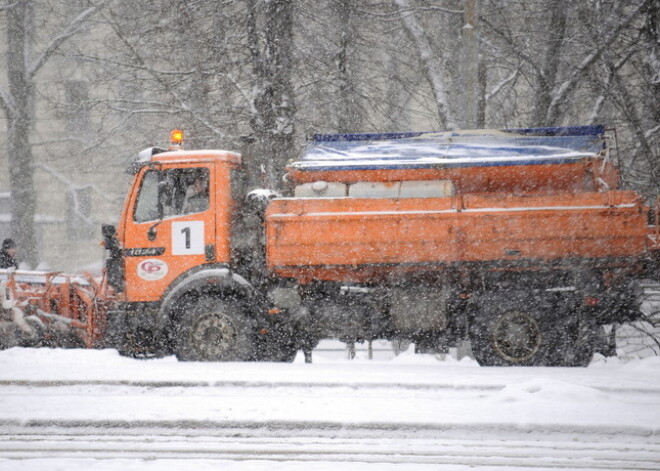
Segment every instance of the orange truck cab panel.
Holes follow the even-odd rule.
[[[127,199],[118,229],[118,237],[124,260],[126,301],[133,302],[160,301],[168,288],[182,274],[206,264],[228,264],[230,260],[230,233],[232,202],[230,179],[231,169],[240,166],[240,155],[232,152],[216,151],[174,151],[156,154],[148,162],[144,162],[135,177]]]

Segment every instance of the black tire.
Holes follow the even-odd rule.
[[[189,300],[183,307],[180,319],[174,340],[175,352],[178,359],[184,361],[246,361],[255,359],[254,336],[254,323],[245,314],[243,305],[237,299],[206,296],[195,300]]]
[[[137,359],[144,359],[161,358],[170,353],[161,334],[152,332],[151,330],[138,329],[133,331],[128,330],[120,334],[120,338],[116,346],[117,350],[121,356]]]
[[[510,291],[499,293],[490,293],[477,296],[472,305],[469,332],[475,359],[483,366],[586,366],[590,361],[593,354],[593,343],[588,330],[583,328],[578,320],[577,307],[571,294],[524,291]]]
[[[278,343],[270,343],[264,346],[259,356],[259,360],[269,362],[277,362],[290,363],[294,361],[297,355],[298,347],[292,343],[286,343],[282,344]]]
[[[594,354],[596,350],[598,333],[602,330],[602,327],[587,319],[580,319],[578,315],[577,320],[574,316],[572,322],[569,322],[567,327],[568,339],[565,345],[566,354],[563,362],[560,366],[584,367],[588,366],[593,358]]]
[[[300,341],[292,325],[286,322],[286,316],[276,321],[272,321],[265,329],[264,333],[258,337],[259,341],[257,346],[258,352],[257,358],[259,361],[274,362],[293,362],[300,347]]]

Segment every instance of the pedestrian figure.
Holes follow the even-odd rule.
[[[0,251],[0,269],[14,268],[18,269],[18,264],[16,258],[16,254],[17,250],[15,242],[10,238],[6,238],[2,243],[2,248]]]

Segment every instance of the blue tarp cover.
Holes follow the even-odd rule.
[[[576,127],[536,128],[504,130],[481,130],[450,132],[316,135],[306,148],[301,160],[292,164],[293,168],[304,171],[343,170],[360,170],[394,168],[448,168],[453,167],[523,165],[568,163],[585,158],[591,158],[605,155],[606,143],[603,126],[582,126]]]

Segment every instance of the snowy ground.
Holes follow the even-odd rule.
[[[396,358],[389,350],[377,349],[371,361],[362,351],[354,361],[345,360],[342,352],[316,350],[313,364],[305,364],[300,357],[292,364],[244,363],[179,363],[173,358],[145,361],[123,358],[113,351],[57,350],[16,348],[0,352],[0,470],[259,470],[407,470],[656,469],[660,470],[660,357],[626,361],[598,358],[587,369],[481,368],[468,358],[461,361],[405,352]]]

